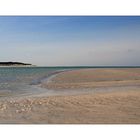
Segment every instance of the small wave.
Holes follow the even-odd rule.
[[[67,70],[57,70],[57,71],[49,73],[49,74],[38,79],[34,79],[30,84],[31,85],[38,85],[42,83],[42,81],[47,81],[48,79],[49,78],[56,75],[57,74],[62,73],[60,72],[69,71]]]

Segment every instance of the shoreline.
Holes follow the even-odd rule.
[[[70,71],[68,70],[57,70],[55,71],[50,73],[46,76],[42,77],[38,79],[36,79],[29,84],[29,87],[30,85],[33,91],[30,90],[26,93],[17,93],[19,92],[15,93],[11,93],[11,91],[5,90],[1,90],[0,95],[1,96],[0,99],[1,101],[4,97],[4,99],[20,97],[20,96],[22,97],[35,96],[39,96],[43,94],[47,96],[49,96],[52,94],[49,92],[52,92],[52,90],[48,90],[47,88],[42,88],[41,85],[42,81],[46,81],[45,82],[49,81],[49,79],[50,79],[56,76],[56,75],[65,71]],[[34,93],[35,88],[37,91],[38,89],[38,93]],[[49,94],[46,94],[47,93]]]
[[[13,65],[11,66],[0,66],[0,68],[10,68],[14,67],[14,68],[27,67],[38,67],[34,65]]]
[[[50,76],[49,83],[47,80],[49,79],[43,81],[44,86],[49,87],[55,93],[59,93],[59,95],[46,96],[45,93],[36,95],[31,95],[19,97],[11,97],[6,99],[0,100],[0,123],[25,124],[140,124],[140,86],[139,88],[140,80],[140,68],[136,69],[89,69],[85,69],[73,70],[61,72],[52,77]],[[122,88],[116,86],[118,81]],[[99,90],[94,90],[98,87]]]

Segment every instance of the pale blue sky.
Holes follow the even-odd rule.
[[[8,17],[4,17],[0,16],[0,61],[18,61],[30,63],[37,65],[44,66],[56,66],[64,65],[62,66],[82,65],[87,66],[112,65],[140,65],[140,17],[104,17],[100,16],[100,17],[89,16],[85,17],[81,16],[57,16],[44,16],[36,17],[38,16]]]

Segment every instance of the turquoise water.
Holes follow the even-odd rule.
[[[36,94],[44,92],[44,94],[47,90],[47,89],[39,87],[38,85],[39,85],[41,81],[56,73],[66,70],[76,69],[89,68],[138,68],[138,66],[136,67],[107,67],[101,66],[103,67],[0,67],[0,96],[6,96],[18,94],[18,95],[23,94]]]
[[[50,76],[51,75],[64,70],[68,69],[70,68],[61,68],[53,67],[55,68],[41,67],[1,67],[0,70],[0,94],[11,95],[17,94],[36,93],[45,91],[46,90],[42,88],[38,86],[37,86],[41,81],[42,80]]]

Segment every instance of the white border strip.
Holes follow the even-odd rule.
[[[140,15],[140,1],[138,0],[92,0],[46,0],[1,0],[0,3],[0,14],[3,15]]]

